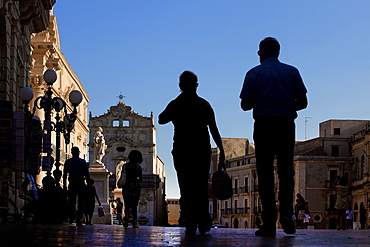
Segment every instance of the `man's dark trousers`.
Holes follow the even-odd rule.
[[[192,152],[193,153],[172,151],[173,156],[175,169],[176,169],[181,198],[180,199],[180,204],[182,216],[184,217],[185,223],[187,230],[196,230],[197,224],[199,229],[207,229],[211,223],[210,215],[208,209],[208,182],[210,165],[211,151],[210,149],[202,149],[194,148]]]
[[[86,184],[83,182],[79,182],[73,183],[70,182],[69,186],[69,190],[68,197],[69,205],[72,215],[72,217],[76,217],[76,221],[78,221],[82,219],[84,211],[85,203],[86,188]],[[78,197],[78,201],[77,212],[76,211],[76,197]]]
[[[294,183],[294,171],[293,162],[295,139],[295,126],[294,119],[289,117],[282,117],[272,116],[270,117],[260,117],[255,119],[253,136],[255,144],[256,160],[258,179],[258,189],[263,209],[262,216],[263,224],[267,227],[275,228],[277,217],[277,210],[276,205],[275,190],[279,189],[279,208],[280,216],[284,216],[291,217],[293,213]],[[277,158],[277,170],[279,181],[279,188],[274,184],[274,159]]]

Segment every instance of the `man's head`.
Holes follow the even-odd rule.
[[[261,63],[266,59],[270,57],[274,57],[278,58],[280,51],[280,45],[278,41],[274,38],[270,37],[268,37],[266,38],[260,42],[259,47],[258,56],[259,54]]]
[[[78,157],[80,152],[78,147],[74,146],[73,148],[72,146],[71,152],[73,157]]]
[[[198,82],[197,84],[198,79],[196,75],[192,72],[188,71],[185,71],[180,75],[179,80],[179,86],[182,92],[196,92],[197,86],[198,88]]]

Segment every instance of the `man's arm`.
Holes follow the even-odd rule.
[[[241,106],[242,110],[247,111],[252,109],[253,107],[253,101],[248,99],[242,99],[241,102]]]
[[[295,110],[298,111],[306,108],[308,104],[308,102],[306,94],[300,94],[297,97],[296,101],[295,99]]]
[[[212,137],[220,151],[219,158],[219,165],[218,169],[220,170],[224,164],[225,159],[225,155],[223,146],[221,136],[218,129],[215,118],[214,112],[212,108],[210,106],[209,119],[209,127]]]
[[[173,104],[171,101],[167,106],[165,110],[161,113],[159,114],[158,121],[159,124],[165,124],[173,120],[172,119],[172,118],[174,110]]]

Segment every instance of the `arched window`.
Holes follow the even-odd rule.
[[[235,218],[234,221],[234,228],[238,228],[239,226],[239,222],[237,218]]]

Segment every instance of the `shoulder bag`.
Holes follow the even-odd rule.
[[[229,175],[227,174],[225,165],[223,165],[223,169],[220,169],[213,174],[212,179],[212,193],[217,199],[222,200],[226,200],[232,197],[233,193],[232,185],[232,181]]]

